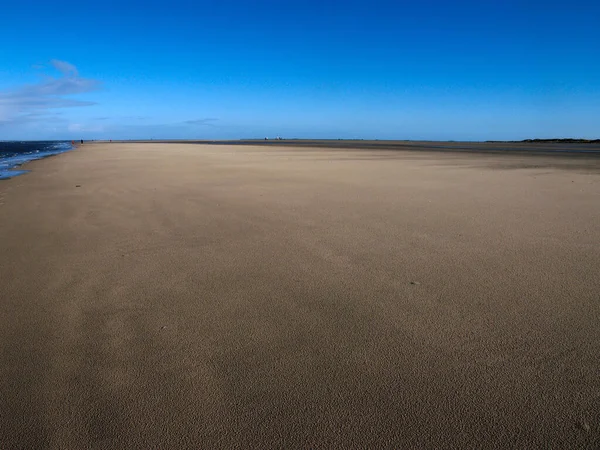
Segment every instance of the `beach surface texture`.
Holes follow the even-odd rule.
[[[0,449],[169,448],[600,448],[600,159],[581,157],[493,153],[488,154],[378,149],[242,145],[208,145],[177,143],[97,143],[25,166],[32,172],[0,183]]]

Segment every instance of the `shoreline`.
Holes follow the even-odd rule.
[[[4,169],[0,169],[0,180],[9,180],[16,177],[27,174],[31,171],[24,168],[24,166],[36,161],[42,160],[69,152],[77,149],[80,144],[69,144],[72,148],[52,151],[48,150],[37,150],[41,151],[41,155],[38,153],[28,153],[16,154],[8,158],[0,159],[0,163],[16,159],[17,162]],[[61,143],[68,143],[68,141],[40,141],[42,143],[52,142]],[[34,144],[38,141],[18,141]],[[8,143],[12,143],[14,141],[7,141]]]

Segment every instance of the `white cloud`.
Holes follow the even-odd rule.
[[[0,126],[4,123],[20,123],[42,119],[46,114],[52,114],[54,109],[95,105],[93,102],[70,98],[70,96],[94,91],[100,89],[101,83],[97,80],[80,77],[76,66],[64,61],[52,60],[51,64],[62,74],[58,77],[46,76],[39,82],[35,84],[28,84],[0,92]]]

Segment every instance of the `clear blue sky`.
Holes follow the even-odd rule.
[[[78,2],[21,0],[3,3],[0,30],[0,139],[151,138],[242,138],[280,135],[284,137],[466,140],[515,139],[534,137],[575,137],[600,138],[600,1],[427,0],[416,1],[263,1],[115,1]]]

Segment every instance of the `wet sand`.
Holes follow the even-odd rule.
[[[287,448],[442,447],[483,448],[514,447],[599,448],[600,439],[600,159],[521,155],[421,152],[379,149],[297,148],[276,145],[85,144],[76,151],[26,165],[31,173],[0,183],[0,448]]]

